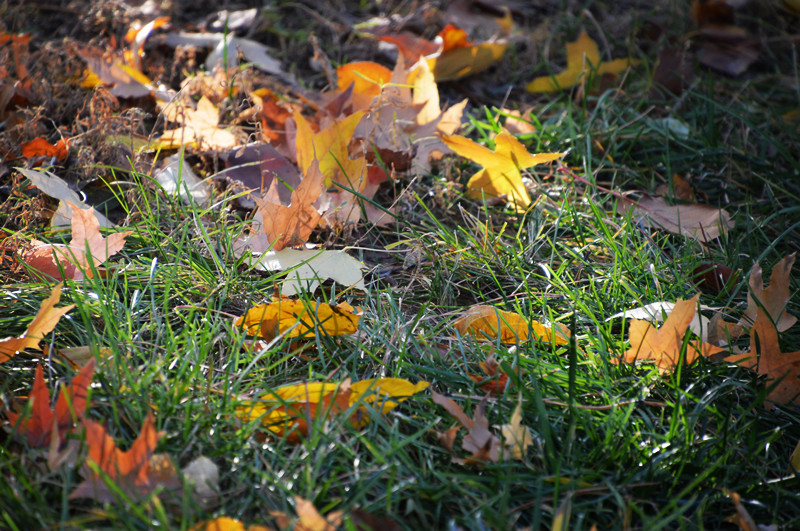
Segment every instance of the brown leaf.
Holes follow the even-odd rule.
[[[93,208],[82,209],[68,202],[72,210],[72,237],[69,246],[45,244],[38,245],[22,254],[22,260],[30,266],[41,273],[54,278],[62,278],[59,268],[59,264],[64,268],[64,277],[78,280],[83,278],[84,274],[91,276],[92,270],[122,249],[126,238],[132,231],[112,234],[107,238],[103,237],[99,230],[100,225]]]
[[[744,315],[738,324],[742,326],[750,326],[756,318],[758,307],[763,307],[769,317],[776,325],[779,332],[787,330],[797,322],[797,317],[787,313],[786,309],[790,295],[790,273],[796,257],[796,252],[784,257],[774,266],[770,276],[770,285],[764,289],[761,266],[756,262],[753,267],[749,279],[750,290],[748,294],[748,304]]]
[[[432,391],[433,401],[447,410],[467,431],[462,443],[462,448],[472,454],[464,463],[469,464],[475,464],[488,461],[496,463],[500,461],[500,450],[502,446],[501,440],[489,431],[489,424],[485,414],[486,401],[482,401],[476,408],[474,412],[474,419],[469,418],[457,403],[451,399]],[[448,438],[451,445],[453,439]]]
[[[658,227],[673,233],[683,235],[702,242],[707,242],[713,240],[726,233],[733,225],[730,215],[724,210],[708,205],[695,204],[673,205],[668,204],[663,197],[646,195],[633,206],[622,204],[623,211],[633,208],[636,214],[643,216]]]
[[[62,284],[58,284],[53,289],[50,296],[42,302],[40,309],[24,334],[18,338],[7,338],[0,340],[0,364],[7,361],[21,351],[28,349],[40,350],[39,343],[45,335],[52,331],[62,316],[73,308],[74,304],[58,308],[54,307],[60,300]]]
[[[138,499],[148,494],[158,487],[175,488],[180,484],[173,466],[164,462],[164,457],[155,457],[154,452],[158,441],[164,434],[155,430],[155,422],[152,413],[148,413],[139,435],[128,451],[121,451],[102,425],[92,420],[84,420],[86,431],[86,444],[90,450],[87,461],[81,472],[85,479],[70,495],[70,499],[85,497],[93,498],[99,502],[110,502],[114,500],[113,492],[106,484],[103,478],[107,476],[108,480],[116,483],[117,487],[131,497]],[[92,462],[99,469],[100,475],[87,465]]]
[[[34,382],[29,399],[32,404],[30,417],[24,418],[17,425],[21,415],[8,411],[6,413],[17,432],[25,435],[29,445],[33,447],[46,446],[51,444],[51,433],[59,434],[63,443],[63,437],[73,429],[75,420],[82,418],[87,405],[88,389],[91,383],[95,366],[95,362],[92,358],[73,379],[68,390],[62,385],[54,411],[50,409],[50,394],[43,377],[43,370],[41,364],[37,365]]]

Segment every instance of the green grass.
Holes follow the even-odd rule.
[[[0,446],[0,529],[186,529],[217,514],[274,526],[270,511],[293,513],[294,495],[312,500],[321,512],[359,510],[393,519],[404,529],[468,529],[549,528],[566,499],[571,507],[568,529],[628,529],[723,528],[735,509],[725,491],[736,491],[757,523],[789,529],[800,525],[800,483],[788,460],[800,437],[800,415],[795,407],[763,408],[767,389],[755,373],[735,366],[703,360],[663,377],[652,367],[611,364],[626,349],[627,325],[608,316],[646,303],[694,296],[692,272],[701,262],[716,261],[741,272],[729,290],[700,297],[703,304],[729,307],[734,314],[744,308],[749,270],[757,259],[766,272],[800,242],[800,133],[780,115],[799,106],[797,70],[778,62],[774,69],[795,82],[794,89],[773,83],[772,72],[756,73],[743,82],[700,70],[694,84],[679,100],[654,100],[645,81],[634,76],[622,91],[610,91],[575,102],[567,94],[542,98],[536,108],[537,132],[522,138],[532,151],[568,151],[563,171],[529,173],[538,193],[525,215],[464,198],[460,192],[475,167],[460,160],[415,181],[398,202],[402,214],[391,228],[318,236],[372,265],[365,294],[329,284],[305,299],[358,304],[365,311],[357,334],[335,338],[320,334],[301,346],[280,338],[266,350],[251,352],[230,318],[271,297],[277,276],[255,271],[231,249],[243,226],[223,204],[207,209],[167,197],[144,175],[116,168],[123,185],[108,184],[132,219],[130,236],[107,278],[66,283],[61,303],[77,305],[42,344],[49,389],[75,375],[52,349],[85,345],[109,350],[95,375],[88,416],[105,424],[118,445],[125,448],[135,439],[149,410],[165,435],[157,447],[181,467],[203,454],[220,466],[220,503],[203,508],[188,487],[174,495],[159,491],[139,501],[122,495],[112,504],[67,498],[81,479],[77,467],[48,471],[45,454],[30,448],[5,425]],[[469,467],[456,464],[436,436],[456,423],[425,391],[359,429],[338,417],[316,426],[297,446],[262,433],[257,422],[245,423],[236,418],[236,405],[267,390],[291,382],[395,377],[428,381],[435,391],[454,398],[470,416],[485,396],[470,376],[492,352],[511,376],[511,385],[501,397],[485,400],[491,426],[507,423],[519,399],[536,441],[523,460]],[[620,214],[612,191],[653,190],[673,173],[692,174],[697,192],[710,204],[727,208],[737,226],[710,246],[645,228],[636,219]],[[477,304],[489,304],[536,319],[562,323],[573,330],[577,348],[532,342],[511,346],[458,336],[451,323],[456,314]],[[6,271],[0,294],[1,336],[21,335],[52,287]],[[6,407],[31,388],[36,356],[21,354],[0,366],[0,396]],[[500,111],[477,108],[466,131],[491,147]],[[780,335],[784,352],[800,350],[800,325]],[[668,134],[658,119],[677,118],[689,129],[685,139]],[[797,295],[787,310],[800,316]],[[31,237],[35,226],[17,233]],[[455,455],[466,458],[457,441]]]

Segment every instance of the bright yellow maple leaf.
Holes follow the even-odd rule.
[[[577,84],[591,69],[595,69],[597,75],[611,74],[616,75],[638,62],[628,58],[618,59],[608,62],[601,62],[599,50],[596,44],[584,30],[577,40],[566,44],[567,56],[567,68],[554,76],[542,76],[535,79],[527,85],[526,90],[533,93],[542,92],[557,92]]]
[[[535,339],[559,345],[569,344],[569,332],[562,327],[556,330],[547,327],[536,321],[531,321],[517,313],[501,310],[489,305],[479,305],[465,311],[453,325],[461,335],[471,334],[480,339],[493,339],[499,337],[501,342],[511,344],[527,341],[529,337],[529,326]]]
[[[360,192],[367,181],[363,178],[366,167],[366,161],[364,157],[351,159],[349,153],[349,145],[358,124],[366,111],[359,111],[340,121],[335,122],[322,129],[318,132],[314,132],[309,122],[298,112],[294,112],[294,119],[297,127],[296,138],[296,146],[298,166],[304,175],[308,172],[309,168],[315,159],[319,161],[319,171],[324,175],[324,186],[329,187],[335,181],[349,186]]]
[[[522,179],[520,170],[539,164],[556,160],[562,157],[564,153],[542,153],[533,155],[515,138],[507,132],[500,132],[495,139],[496,148],[494,152],[465,137],[457,135],[442,136],[442,141],[456,153],[482,166],[485,168],[472,176],[467,184],[469,197],[479,199],[483,197],[506,197],[508,202],[514,206],[518,212],[525,212],[531,200]]]
[[[355,333],[358,328],[358,323],[361,316],[353,307],[346,303],[342,303],[332,306],[326,303],[312,303],[300,300],[284,299],[279,300],[253,307],[235,321],[235,326],[245,328],[248,334],[271,340],[277,336],[285,333],[287,337],[299,337],[313,334],[318,329],[324,330],[327,335],[335,336]]]
[[[41,350],[39,344],[46,334],[50,333],[64,314],[70,311],[75,305],[71,305],[55,308],[60,299],[63,284],[58,284],[53,289],[50,296],[41,303],[40,309],[24,334],[19,337],[11,337],[0,340],[0,363],[4,363],[16,355],[16,353],[27,349]]]

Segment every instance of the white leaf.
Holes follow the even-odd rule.
[[[162,186],[166,193],[172,195],[177,191],[180,183],[179,196],[184,203],[190,203],[190,197],[200,205],[205,205],[209,202],[210,196],[209,188],[208,184],[197,176],[186,163],[184,158],[179,154],[167,157],[165,166],[155,173],[154,177],[158,183]]]
[[[51,227],[71,226],[72,215],[70,206],[66,205],[65,202],[71,203],[84,210],[89,209],[90,206],[83,202],[80,196],[74,191],[69,186],[65,181],[52,173],[22,168],[15,168],[27,178],[40,190],[47,195],[61,201],[51,221]],[[99,221],[100,226],[110,228],[116,226],[98,212],[95,213]]]
[[[286,248],[276,252],[270,251],[260,256],[256,269],[270,271],[280,271],[291,270],[287,275],[282,286],[282,294],[288,296],[294,295],[305,290],[312,293],[325,279],[331,279],[345,286],[352,286],[361,290],[365,290],[362,271],[365,266],[361,262],[350,256],[342,250],[325,251],[313,250],[299,250]]]

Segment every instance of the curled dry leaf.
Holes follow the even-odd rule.
[[[113,234],[107,238],[102,236],[99,230],[100,225],[93,208],[83,209],[68,203],[72,210],[72,237],[69,246],[45,244],[34,240],[34,247],[22,253],[22,260],[38,272],[53,278],[63,278],[59,266],[64,270],[63,277],[78,280],[83,278],[84,274],[91,277],[93,270],[123,248],[125,240],[131,231]]]
[[[555,76],[545,76],[539,77],[530,82],[526,88],[528,92],[557,92],[575,85],[582,81],[593,68],[598,76],[606,74],[616,75],[639,62],[627,58],[614,60],[609,62],[601,62],[598,46],[584,30],[577,40],[566,44],[567,58],[567,68]]]
[[[488,305],[479,305],[465,311],[455,322],[454,326],[461,335],[471,334],[480,339],[487,339],[491,340],[499,337],[501,342],[508,344],[517,344],[528,340],[532,333],[533,339],[560,345],[569,344],[569,332],[562,327],[557,330],[547,327],[535,321],[530,321],[519,314],[498,309]]]
[[[174,489],[180,486],[177,473],[168,456],[154,453],[158,440],[163,436],[163,432],[157,432],[153,415],[148,413],[138,437],[127,451],[120,450],[101,424],[91,420],[84,420],[88,450],[87,464],[82,468],[81,474],[85,478],[70,495],[69,499],[82,498],[93,498],[101,503],[114,501],[114,490],[107,485],[106,481],[113,482],[122,492],[135,499],[140,499],[159,487]]]
[[[499,463],[503,442],[489,430],[489,424],[485,414],[486,400],[482,401],[475,409],[473,418],[468,417],[459,405],[451,399],[432,391],[433,401],[447,410],[467,432],[462,442],[462,448],[472,454],[468,459],[453,458],[453,461],[462,464],[480,464],[486,462]],[[455,434],[451,432],[443,439],[449,441],[451,447]]]
[[[39,344],[43,337],[54,329],[61,317],[71,310],[75,305],[71,305],[55,308],[61,297],[62,283],[53,288],[50,296],[43,301],[37,314],[24,334],[17,338],[7,338],[0,340],[0,363],[6,362],[19,352],[26,349],[41,350]]]
[[[65,436],[72,431],[76,420],[82,418],[87,405],[88,389],[91,383],[95,366],[95,361],[91,359],[73,379],[68,389],[64,385],[60,387],[58,398],[54,410],[50,410],[50,394],[43,377],[43,370],[41,364],[37,365],[34,382],[29,398],[31,405],[31,416],[20,419],[20,415],[9,411],[5,412],[18,433],[24,434],[29,445],[33,447],[41,447],[51,445],[51,435],[60,436],[59,442],[63,442]]]
[[[248,401],[237,407],[237,416],[245,421],[260,419],[262,425],[277,436],[287,435],[287,441],[293,443],[308,435],[309,427],[323,419],[352,410],[349,419],[350,424],[357,427],[366,424],[370,410],[367,406],[380,408],[380,413],[384,414],[389,412],[402,402],[430,386],[426,381],[413,384],[407,380],[396,378],[375,378],[352,383],[348,380],[344,382],[310,382],[279,387],[264,395],[255,401]]]
[[[661,374],[673,372],[681,362],[681,353],[685,335],[694,317],[697,307],[699,295],[687,300],[679,299],[661,328],[657,328],[648,321],[633,319],[630,324],[629,339],[631,346],[624,354],[622,358],[612,358],[612,363],[625,363],[632,364],[639,360],[654,360]],[[686,364],[690,364],[701,356],[708,357],[725,351],[723,349],[698,340],[690,340],[687,345],[685,358]]]
[[[738,324],[745,327],[749,326],[755,321],[758,309],[763,308],[768,316],[776,325],[779,332],[787,330],[797,322],[797,318],[786,311],[790,295],[790,273],[796,257],[796,252],[786,256],[775,265],[771,273],[769,286],[764,288],[761,266],[756,262],[753,267],[749,279],[750,290],[748,294],[748,303],[744,315]]]
[[[496,148],[494,152],[465,137],[456,135],[442,137],[442,141],[456,153],[480,165],[484,168],[470,178],[467,184],[469,197],[476,199],[503,197],[519,212],[525,212],[531,201],[527,190],[522,180],[521,170],[539,164],[554,161],[562,157],[564,153],[544,153],[533,155],[513,136],[505,132],[500,132],[495,139]]]
[[[306,337],[311,336],[321,331],[330,336],[335,336],[356,333],[361,315],[359,307],[355,309],[347,303],[342,303],[332,306],[326,303],[312,303],[302,300],[294,300],[284,298],[252,308],[243,316],[238,318],[235,322],[235,327],[244,327],[248,334],[271,340],[283,333],[288,337]]]

